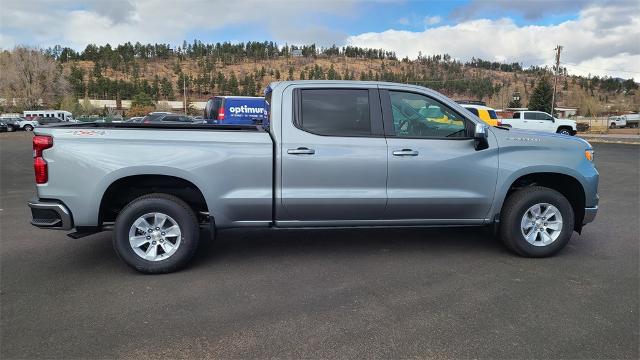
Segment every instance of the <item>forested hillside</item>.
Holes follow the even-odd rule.
[[[265,86],[272,81],[298,79],[378,80],[418,84],[434,89],[456,99],[482,100],[497,108],[512,106],[526,106],[532,91],[538,81],[551,81],[552,69],[545,67],[524,68],[518,63],[507,64],[476,59],[464,62],[454,59],[448,55],[420,55],[416,60],[398,59],[394,52],[380,49],[366,49],[353,47],[279,46],[273,42],[223,43],[210,44],[194,41],[175,48],[165,44],[123,44],[116,47],[90,45],[80,52],[58,46],[45,50],[43,54],[60,64],[63,78],[68,82],[62,97],[101,99],[131,99],[142,92],[156,101],[182,99],[184,87],[190,101],[202,100],[216,94],[255,95],[261,94]],[[632,80],[592,76],[585,77],[568,74],[564,68],[560,68],[557,106],[578,106],[583,115],[593,115],[605,112],[639,110],[638,84]],[[519,103],[512,100],[514,92],[522,97]]]

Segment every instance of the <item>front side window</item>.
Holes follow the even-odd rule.
[[[553,119],[550,114],[545,113],[542,112],[538,113],[538,119],[541,120],[551,121]]]
[[[391,103],[393,119],[393,124],[396,136],[401,137],[449,138],[460,137],[466,137],[466,132],[465,121],[463,117],[448,107],[433,99],[423,95],[413,93],[393,91],[389,91]]]
[[[299,125],[303,130],[319,135],[342,136],[366,136],[371,135],[371,124],[369,106],[369,92],[365,89],[302,89],[300,93],[301,101],[301,107]]]
[[[496,110],[488,110],[489,115],[490,119],[496,120],[497,119],[498,119],[497,115],[495,111]]]

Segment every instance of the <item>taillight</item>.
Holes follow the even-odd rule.
[[[32,141],[33,147],[34,165],[35,179],[37,184],[45,184],[48,180],[48,169],[47,162],[42,158],[43,150],[53,147],[53,138],[49,136],[35,135]]]
[[[224,120],[224,109],[222,106],[218,111],[217,120],[222,121],[220,120]]]
[[[34,159],[34,164],[35,178],[36,184],[43,184],[47,182],[48,180],[48,168],[47,163],[42,157],[38,157]]]

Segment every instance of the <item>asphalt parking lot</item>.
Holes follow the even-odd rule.
[[[24,202],[34,196],[30,134],[0,134],[0,311],[0,357],[4,359],[25,358],[206,358],[639,358],[640,252],[640,145],[595,144],[596,160],[601,176],[601,208],[596,221],[585,228],[582,235],[575,234],[569,246],[555,258],[523,259],[508,253],[488,232],[477,229],[437,229],[223,232],[215,243],[204,246],[191,268],[170,275],[148,276],[135,273],[119,261],[111,247],[111,234],[106,232],[74,241],[62,232],[39,230],[29,225],[30,213]]]

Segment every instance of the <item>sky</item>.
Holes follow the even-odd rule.
[[[392,50],[401,58],[407,56],[414,60],[420,53],[427,55],[448,53],[454,58],[465,61],[473,57],[502,62],[518,62],[524,65],[551,66],[554,61],[554,47],[562,45],[561,61],[571,74],[609,76],[640,79],[640,0],[454,0],[448,1],[414,0],[260,0],[171,0],[0,0],[0,49],[10,49],[19,44],[44,48],[56,45],[67,46],[81,51],[89,43],[115,45],[126,42],[182,44],[183,40],[197,39],[206,42],[275,41],[279,44],[351,45]]]

